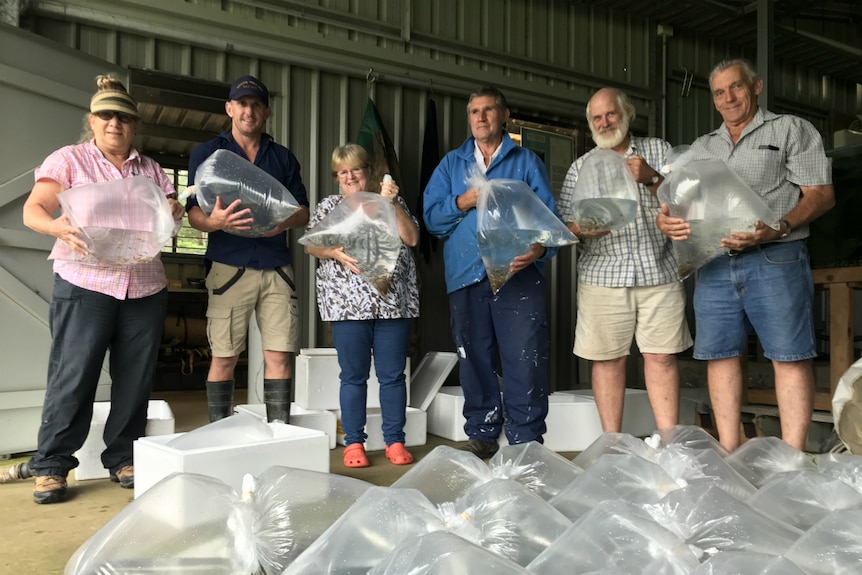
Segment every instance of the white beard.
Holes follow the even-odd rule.
[[[628,118],[624,118],[612,132],[608,135],[604,135],[591,128],[592,137],[598,147],[602,149],[613,149],[625,140],[626,136],[628,135],[629,123]]]

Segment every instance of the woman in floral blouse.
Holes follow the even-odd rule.
[[[415,264],[409,248],[417,244],[419,237],[418,222],[412,215],[393,181],[379,183],[380,195],[393,202],[399,234],[402,244],[388,289],[384,295],[360,274],[356,259],[346,254],[344,246],[324,247],[305,246],[305,251],[320,260],[316,275],[318,307],[322,320],[331,322],[333,340],[341,370],[340,383],[341,426],[345,434],[344,464],[348,467],[365,467],[369,465],[364,446],[366,417],[367,383],[373,353],[376,374],[379,382],[383,433],[387,458],[397,466],[412,463],[414,458],[404,447],[407,397],[405,369],[410,337],[411,319],[419,316],[419,300]],[[307,226],[307,231],[312,229],[348,196],[357,192],[374,191],[369,180],[371,171],[368,154],[361,146],[350,144],[334,149],[331,166],[341,194],[328,196],[320,201]]]

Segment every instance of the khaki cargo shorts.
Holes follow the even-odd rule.
[[[207,313],[207,333],[213,357],[235,357],[246,349],[248,329],[252,312],[256,313],[256,318],[261,334],[263,350],[296,353],[299,348],[299,311],[292,267],[288,266],[269,270],[236,267],[214,262],[205,281],[209,294]]]

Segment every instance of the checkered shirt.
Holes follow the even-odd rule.
[[[695,159],[720,159],[725,161],[731,169],[759,195],[778,218],[782,218],[798,204],[800,196],[800,186],[828,185],[832,183],[831,160],[825,154],[821,136],[809,121],[790,115],[778,115],[760,107],[753,119],[744,129],[738,141],[733,145],[729,132],[724,124],[714,131],[698,138],[692,145]],[[806,238],[809,234],[809,225],[794,227],[790,236],[779,241],[790,241]]]
[[[663,285],[678,281],[676,261],[671,242],[656,226],[655,219],[660,209],[660,203],[645,185],[638,184],[639,204],[635,220],[626,226],[600,238],[584,238],[577,244],[578,254],[577,269],[579,282],[604,287],[631,287]],[[658,171],[664,163],[666,153],[672,146],[661,139],[632,136],[630,145],[624,156],[637,155],[643,157],[649,165]],[[572,203],[575,185],[583,162],[599,148],[594,148],[577,159],[569,169],[562,188],[558,208],[565,222],[573,221]]]
[[[128,159],[124,162],[121,172],[103,155],[92,141],[64,147],[50,154],[35,172],[35,180],[49,179],[58,182],[64,190],[77,186],[120,179],[137,175],[144,175],[164,190],[166,195],[174,193],[174,187],[157,162],[132,149]],[[143,298],[161,291],[166,285],[166,277],[160,257],[156,256],[151,262],[127,266],[93,264],[63,260],[54,260],[53,271],[67,281],[79,287],[107,295],[121,300]]]

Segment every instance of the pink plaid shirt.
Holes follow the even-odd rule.
[[[120,172],[102,153],[92,141],[64,147],[50,154],[35,172],[36,181],[48,179],[58,182],[64,190],[77,186],[120,179],[142,174],[154,182],[169,195],[176,191],[158,163],[132,149]],[[137,299],[152,295],[162,290],[166,285],[166,277],[160,257],[156,256],[151,262],[127,266],[95,264],[63,260],[54,260],[53,269],[60,277],[76,286],[120,299]]]

